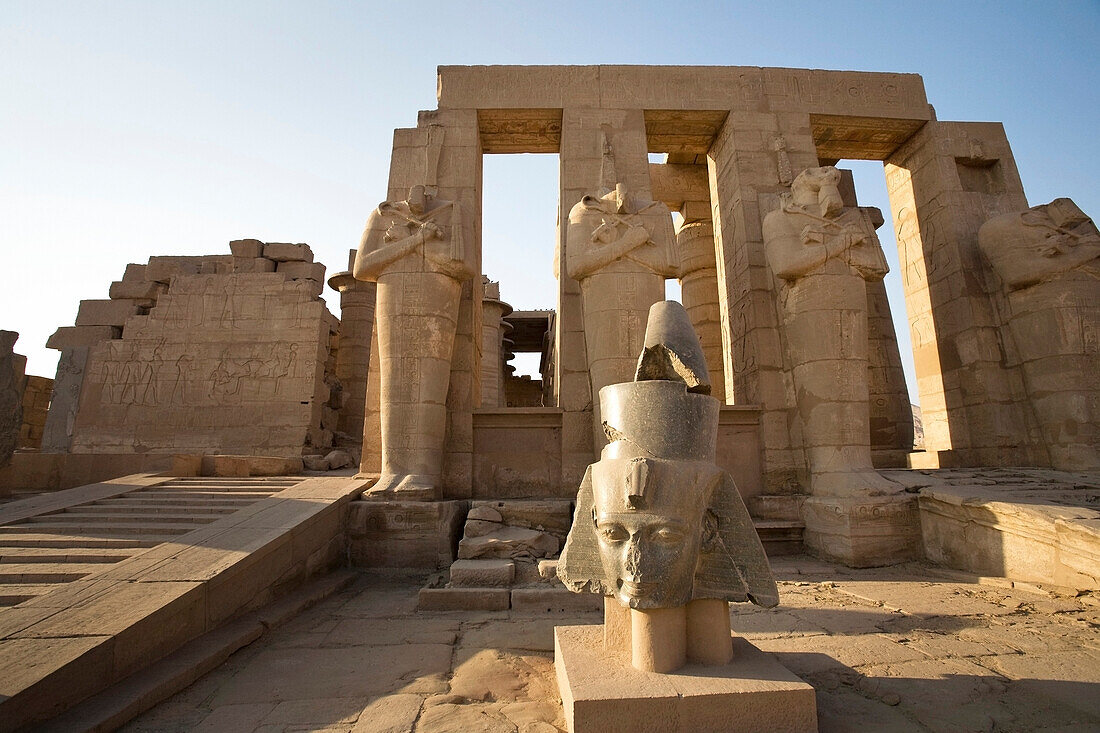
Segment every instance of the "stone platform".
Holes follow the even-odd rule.
[[[1065,472],[1034,468],[970,468],[893,472],[883,472],[889,477],[903,482],[913,491],[919,491],[920,524],[925,554],[930,560],[977,575],[1006,578],[1015,581],[1054,584],[1078,591],[1100,591],[1100,474]]]
[[[555,628],[555,668],[569,733],[809,733],[818,731],[814,689],[748,641],[734,636],[734,660],[723,666],[688,665],[670,674],[646,672],[632,668],[627,653],[610,654],[603,649],[603,627],[599,625],[565,626]]]
[[[8,581],[6,597],[16,605],[0,609],[0,731],[14,730],[48,719],[110,685],[126,679],[195,638],[286,593],[312,575],[332,568],[344,556],[343,524],[347,505],[365,484],[354,479],[297,477],[217,479],[138,476],[12,502],[0,508],[0,577]],[[42,580],[13,588],[16,580]]]

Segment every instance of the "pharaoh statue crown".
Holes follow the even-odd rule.
[[[657,302],[650,308],[644,347],[639,359],[634,381],[606,386],[599,391],[603,428],[608,441],[601,454],[602,458],[649,458],[714,461],[720,403],[710,395],[710,383],[702,348],[685,309],[676,301]]]

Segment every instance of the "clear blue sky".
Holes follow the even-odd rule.
[[[1032,205],[1069,195],[1088,213],[1100,218],[1100,194],[1095,183],[1100,164],[1100,2],[1048,2],[527,3],[175,2],[64,2],[0,0],[0,249],[4,254],[0,295],[0,327],[22,333],[16,349],[30,357],[30,373],[52,376],[57,354],[42,347],[57,325],[72,325],[79,299],[102,298],[128,262],[144,262],[150,255],[227,253],[227,241],[243,237],[309,243],[331,272],[343,269],[370,208],[385,196],[392,129],[415,126],[417,110],[435,107],[435,66],[445,64],[687,64],[777,66],[920,73],[940,119],[1003,121]],[[552,307],[554,287],[550,269],[556,207],[556,159],[552,156],[487,156],[485,188],[485,269],[516,308]],[[887,209],[880,165],[861,165],[857,185],[862,203]],[[886,226],[879,234],[892,252],[892,237]]]

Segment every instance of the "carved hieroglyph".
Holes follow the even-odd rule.
[[[667,300],[652,306],[642,355],[637,363],[635,381],[607,386],[599,392],[607,441],[599,461],[589,467],[579,490],[574,521],[558,566],[561,579],[572,591],[602,593],[607,599],[607,639],[612,640],[614,627],[629,624],[633,664],[640,669],[669,672],[688,660],[724,663],[729,661],[730,635],[727,601],[748,601],[773,607],[779,600],[760,541],[731,477],[714,463],[720,402],[709,395],[710,387],[702,349],[682,305]]]
[[[763,230],[766,258],[773,273],[779,278],[778,297],[811,475],[812,493],[819,496],[863,496],[896,493],[901,487],[880,476],[872,467],[869,438],[868,371],[868,321],[866,281],[882,279],[889,269],[867,212],[857,208],[845,209],[838,188],[840,173],[833,166],[807,169],[794,179],[790,195],[784,194],[781,206],[764,217]]]
[[[602,189],[599,195],[586,195],[570,210],[566,243],[566,265],[569,276],[580,282],[584,315],[585,341],[596,423],[599,424],[599,392],[602,387],[629,380],[644,338],[646,316],[651,305],[664,299],[664,279],[676,276],[675,238],[670,212],[663,203],[636,199],[629,194],[621,183],[612,190]]]
[[[381,408],[382,477],[369,493],[379,495],[401,494],[402,498],[435,499],[440,489],[443,446],[447,421],[446,403],[462,282],[474,275],[474,252],[463,243],[462,212],[458,203],[432,197],[423,186],[413,186],[406,201],[384,202],[370,215],[355,259],[354,274],[357,279],[377,282],[376,311],[381,377]]]
[[[1100,235],[1094,223],[1068,198],[1059,198],[1048,204],[992,218],[979,229],[979,246],[1004,284],[1010,310],[1008,328],[1022,364],[1027,389],[1055,468],[1066,470],[1100,469]]]
[[[173,274],[170,286],[147,314],[128,318],[121,338],[104,340],[89,348],[63,351],[54,395],[59,402],[49,413],[47,439],[62,442],[70,429],[72,452],[191,452],[286,456],[300,455],[304,448],[327,451],[331,447],[333,423],[325,417],[332,396],[326,382],[330,336],[338,324],[316,295],[321,284],[313,279],[294,279],[281,272],[239,272],[216,274]]]

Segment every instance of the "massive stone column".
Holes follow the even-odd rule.
[[[363,439],[368,372],[371,358],[371,340],[374,323],[376,284],[355,279],[349,270],[335,274],[329,278],[328,285],[340,293],[341,314],[336,366],[336,376],[343,388],[346,397],[338,419],[338,430],[359,444]]]
[[[679,277],[681,284],[682,302],[700,339],[708,370],[711,376],[712,394],[724,403],[726,397],[723,348],[714,239],[714,224],[709,220],[684,223],[676,234],[680,263]]]
[[[16,368],[16,354],[12,351],[19,334],[13,332],[0,330],[0,469],[9,463],[17,445],[22,425],[22,390],[18,387],[23,378],[23,368]]]
[[[481,407],[504,407],[506,402],[503,390],[504,367],[502,345],[504,325],[502,318],[512,312],[512,308],[499,299],[499,283],[485,282],[482,303]]]
[[[998,311],[999,290],[984,264],[978,246],[978,229],[990,216],[1027,209],[1027,203],[1003,128],[999,123],[966,123],[930,121],[888,158],[884,167],[894,219],[925,434],[924,465],[1047,465],[1049,460],[1038,426],[1030,410],[1019,369],[1005,363],[1006,345],[1001,337],[1002,316]]]
[[[1034,207],[1023,212],[998,216],[985,223],[979,231],[979,245],[1003,284],[1008,301],[1008,333],[1022,367],[1028,394],[1040,425],[1054,468],[1076,471],[1100,469],[1100,375],[1097,336],[1100,331],[1100,236],[1094,223],[1070,200],[1062,197],[1046,205]]]

